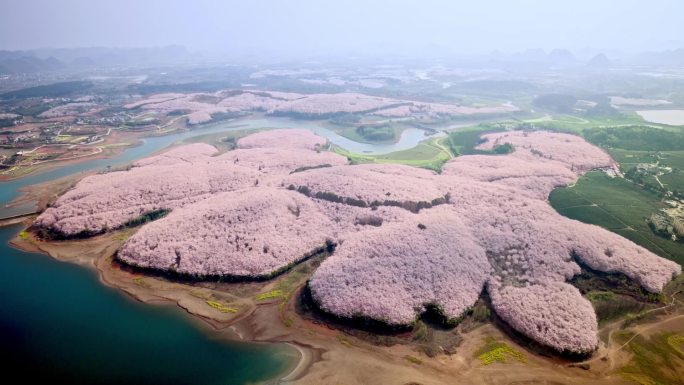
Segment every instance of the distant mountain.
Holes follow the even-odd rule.
[[[79,70],[100,67],[123,66],[147,66],[175,64],[196,58],[182,46],[167,46],[165,47],[141,48],[108,48],[102,47],[59,49],[46,49],[23,51],[0,51],[0,74],[8,74],[31,73],[74,69]]]
[[[673,50],[668,50],[660,52],[651,52],[640,54],[633,60],[639,64],[653,65],[670,66],[684,66],[684,48]]]
[[[494,51],[487,56],[488,64],[495,68],[501,68],[525,70],[541,70],[547,68],[556,66],[567,67],[574,66],[578,64],[576,57],[570,51],[563,49],[554,49],[547,53],[545,50],[539,48],[535,49],[529,49],[522,52],[512,53],[503,53],[499,51]]]
[[[544,94],[536,97],[532,102],[533,106],[558,113],[572,113],[578,100],[576,96],[565,94]]]
[[[555,64],[562,64],[566,65],[568,64],[572,64],[576,61],[574,55],[570,51],[563,49],[553,49],[548,55],[548,60]]]
[[[32,55],[27,52],[20,56],[11,54],[4,50],[0,55],[0,74],[11,74],[30,73],[54,71],[66,68],[66,64],[51,56],[43,59]]]
[[[89,59],[94,64],[98,66],[127,65],[148,65],[174,63],[190,59],[194,56],[184,47],[177,45],[170,46],[143,48],[114,48],[98,47],[63,49],[48,49],[32,51],[35,56],[43,58],[52,56],[66,63],[72,63],[77,60],[82,64]]]
[[[0,73],[5,74],[34,73],[39,72],[52,71],[64,68],[64,64],[53,57],[45,59],[41,59],[34,56],[29,56],[13,57],[11,56],[4,59],[0,59]]]
[[[21,89],[0,94],[0,99],[20,99],[40,97],[59,97],[85,91],[93,87],[93,83],[88,81],[70,81],[66,82],[60,82],[47,85],[38,86]]]
[[[48,58],[43,60],[42,66],[50,70],[60,70],[65,68],[66,67],[65,63],[64,63],[52,56],[48,57]]]
[[[533,61],[545,61],[547,57],[547,53],[542,49],[538,48],[536,49],[529,49],[520,54],[520,56]]]
[[[602,68],[600,69],[610,68],[613,64],[609,58],[603,53],[600,53],[591,58],[587,63],[586,66],[592,68]]]
[[[79,57],[70,62],[70,66],[77,69],[86,69],[93,68],[97,66],[97,63],[92,59],[88,57]]]

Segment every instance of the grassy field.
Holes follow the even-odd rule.
[[[649,338],[634,336],[631,332],[616,333],[616,340],[627,343],[628,350],[633,356],[630,364],[620,369],[620,375],[627,380],[640,384],[684,384],[684,378],[680,375],[684,369],[684,351],[682,351],[684,344],[684,335],[668,332],[657,333]]]
[[[572,187],[560,188],[553,191],[549,198],[551,205],[564,216],[600,226],[623,236],[663,257],[670,259],[684,265],[684,245],[661,237],[653,233],[645,220],[653,213],[658,211],[666,206],[656,194],[649,192],[622,178],[611,178],[600,172],[590,172],[584,176]]]
[[[474,149],[480,142],[480,137],[484,132],[488,131],[488,127],[484,126],[479,126],[474,128],[452,132],[450,133],[445,141],[449,146],[452,153],[459,155],[468,155],[478,153],[478,150]]]
[[[338,134],[351,140],[361,143],[394,143],[399,139],[405,127],[400,125],[393,124],[379,127],[368,126],[361,130],[359,127],[347,127],[341,130],[337,131]]]
[[[581,178],[574,187],[555,190],[549,197],[551,204],[560,213],[568,217],[603,227],[631,240],[655,253],[684,265],[684,244],[676,242],[655,234],[648,225],[647,218],[665,208],[670,207],[663,202],[672,191],[676,197],[684,188],[684,151],[680,150],[684,144],[684,135],[681,131],[671,128],[659,128],[653,125],[635,122],[630,125],[611,126],[606,122],[591,121],[594,127],[585,127],[577,131],[593,144],[605,148],[620,165],[621,169],[630,180],[619,178],[610,178],[601,172],[592,172]],[[546,122],[555,128],[568,125]]]
[[[622,127],[598,127],[585,130],[582,134],[588,141],[600,147],[642,151],[675,151],[684,149],[684,134],[678,130],[664,129],[642,125],[633,125]]]
[[[640,164],[653,164],[657,163],[660,167],[670,167],[673,171],[664,173],[658,177],[661,183],[670,191],[684,191],[684,151],[639,151],[619,149],[609,149],[608,151],[619,164],[622,170],[626,171]]]
[[[549,115],[539,118],[522,120],[521,123],[528,123],[533,124],[536,129],[550,129],[560,131],[567,131],[581,133],[585,130],[600,127],[637,125],[662,126],[656,124],[646,123],[635,113],[624,113],[618,116],[604,117],[600,118],[583,116],[579,117],[561,114],[557,115]]]
[[[524,353],[513,348],[504,342],[497,341],[492,338],[488,338],[483,346],[474,353],[475,357],[479,359],[482,365],[486,366],[495,363],[503,363],[501,364],[516,362],[524,364],[528,361]]]
[[[657,159],[656,152],[652,151],[635,151],[619,149],[610,149],[609,152],[614,159],[620,164],[623,169],[628,169],[641,163],[654,163]]]
[[[210,144],[216,147],[221,151],[225,151],[233,149],[238,139],[261,130],[257,129],[247,129],[243,130],[229,131],[191,137],[186,139],[181,142],[182,144],[199,143],[205,143]]]
[[[63,135],[58,135],[55,140],[57,143],[68,144],[72,144],[81,142],[87,139],[89,137],[85,136]]]
[[[679,171],[664,175],[659,177],[660,181],[662,182],[665,187],[671,190],[684,190],[684,173],[681,169]]]
[[[334,151],[350,159],[352,163],[395,163],[431,169],[436,171],[440,171],[443,164],[453,157],[447,146],[444,144],[445,138],[433,138],[422,142],[410,149],[379,155],[369,155],[352,153],[338,147],[334,147]]]

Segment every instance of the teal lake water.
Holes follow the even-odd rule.
[[[9,247],[7,242],[22,229],[18,225],[0,228],[0,330],[0,366],[7,377],[48,380],[52,383],[89,384],[243,384],[266,380],[283,373],[299,355],[287,345],[264,345],[213,340],[178,309],[170,306],[164,307],[138,303],[119,290],[107,287],[100,282],[96,272],[74,264],[59,262],[45,255],[28,253]]]

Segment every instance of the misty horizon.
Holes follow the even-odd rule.
[[[514,6],[497,0],[473,4],[462,4],[428,1],[418,3],[399,1],[326,3],[300,0],[285,3],[272,1],[254,3],[203,1],[193,3],[149,1],[90,2],[73,0],[58,3],[41,0],[18,1],[10,0],[4,4],[0,20],[0,50],[29,50],[96,47],[134,48],[182,46],[192,52],[222,56],[322,56],[390,54],[413,55],[485,55],[496,51],[505,54],[550,52],[555,49],[566,49],[576,54],[591,55],[602,52],[618,54],[670,50],[684,47],[683,28],[677,19],[684,11],[684,3],[662,0],[646,4],[636,1],[605,1],[597,4],[584,0],[562,5],[539,1],[517,2]]]

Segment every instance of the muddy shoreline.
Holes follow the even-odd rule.
[[[127,283],[122,277],[130,274],[119,268],[113,258],[119,245],[118,240],[104,239],[97,239],[93,242],[88,242],[88,252],[79,256],[74,245],[59,244],[59,242],[42,242],[32,236],[23,238],[18,237],[10,242],[11,246],[26,252],[39,253],[45,254],[62,262],[74,263],[97,272],[100,282],[107,286],[122,290],[133,300],[152,305],[169,305],[178,307],[191,317],[195,324],[213,337],[230,341],[247,341],[253,343],[283,343],[289,345],[297,351],[299,358],[293,361],[290,370],[274,381],[294,380],[304,374],[320,353],[310,347],[302,345],[295,341],[283,341],[262,336],[245,321],[251,316],[252,310],[229,321],[219,315],[208,313],[199,302],[188,301],[182,297],[181,288],[174,288],[166,292],[155,293],[145,285]],[[186,284],[176,284],[180,286],[194,286]],[[101,253],[101,258],[93,255]],[[30,223],[24,219],[25,224]]]

